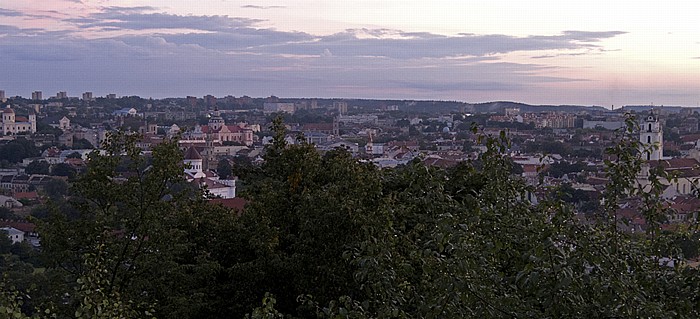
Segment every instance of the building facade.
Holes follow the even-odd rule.
[[[663,155],[663,133],[661,125],[657,117],[651,112],[640,125],[640,151],[647,161],[657,161],[662,159]]]
[[[13,109],[9,105],[2,111],[2,122],[1,127],[3,135],[13,135],[26,132],[31,133],[36,133],[36,115],[32,112],[28,115],[28,119],[22,118],[17,118]]]

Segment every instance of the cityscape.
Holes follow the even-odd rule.
[[[642,1],[635,7],[602,1],[513,3],[353,1],[342,2],[210,0],[197,5],[185,1],[61,0],[44,3],[0,1],[0,111],[0,317],[25,318],[592,318],[700,318],[700,44],[695,26],[696,3],[681,1],[670,5]]]

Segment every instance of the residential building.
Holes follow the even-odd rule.
[[[8,237],[12,242],[12,244],[24,242],[24,232],[12,227],[2,227],[0,230],[1,231],[6,233]]]
[[[269,102],[265,102],[263,106],[263,112],[266,114],[274,113],[279,112],[283,112],[292,114],[295,110],[295,106],[294,103]]]
[[[334,109],[340,113],[341,115],[346,114],[347,114],[347,109],[348,107],[347,102],[340,101],[337,101],[333,102],[333,109]]]
[[[64,99],[68,98],[67,93],[68,92],[62,91],[61,91],[57,93],[56,96],[57,99]]]
[[[42,91],[36,91],[32,92],[32,100],[43,100],[42,93]]]

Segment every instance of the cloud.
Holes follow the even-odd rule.
[[[24,14],[20,12],[14,10],[4,9],[0,8],[0,16],[14,17],[15,16],[23,16]]]
[[[496,34],[463,34],[447,36],[425,32],[408,32],[390,29],[349,29],[332,35],[318,35],[302,32],[281,31],[258,26],[262,20],[217,15],[213,16],[179,15],[156,12],[158,8],[148,6],[132,7],[112,7],[101,7],[99,12],[62,20],[98,36],[84,38],[72,28],[57,32],[0,25],[0,55],[10,77],[0,77],[0,87],[29,93],[33,90],[105,91],[148,96],[164,96],[246,94],[253,96],[267,96],[273,94],[285,96],[343,96],[395,98],[421,98],[456,97],[468,92],[471,96],[501,92],[516,95],[537,86],[555,82],[586,81],[582,79],[549,76],[553,66],[534,63],[507,63],[500,60],[499,54],[522,51],[570,55],[601,50],[600,40],[625,34],[617,31],[602,32],[568,31],[553,35],[537,35],[521,37]]]
[[[605,31],[601,32],[589,31],[564,31],[563,36],[576,41],[589,42],[597,42],[601,40],[601,39],[610,38],[620,35],[626,34],[628,32],[618,31]]]
[[[409,81],[391,81],[390,84],[398,88],[403,88],[433,91],[509,91],[522,89],[523,85],[519,83],[515,83],[492,81],[484,81],[475,80],[471,81],[465,81],[451,82],[447,81],[437,82]]]
[[[336,56],[368,56],[407,59],[471,56],[483,56],[520,51],[559,50],[567,50],[598,47],[591,43],[624,33],[619,31],[598,32],[568,31],[560,35],[517,37],[505,35],[476,35],[466,34],[454,36],[445,36],[427,33],[417,33],[389,32],[385,30],[361,30],[354,29],[343,32],[317,38],[312,41],[303,42],[283,43],[258,49],[262,52],[305,55],[312,54],[328,49]],[[399,38],[384,36],[397,34]],[[360,37],[359,32],[364,36],[370,35],[370,38]]]
[[[224,32],[238,28],[251,26],[263,20],[243,18],[233,18],[225,15],[203,16],[188,16],[159,13],[142,13],[143,11],[152,10],[152,7],[136,7],[132,8],[114,7],[107,7],[102,12],[93,14],[86,18],[80,19],[72,19],[66,21],[78,24],[83,28],[102,28],[106,27],[119,28],[126,30],[146,30],[169,29],[185,29],[205,31],[215,31]]]
[[[269,6],[249,5],[242,5],[241,8],[260,9],[273,9],[286,8],[286,6],[281,6],[277,5]]]
[[[541,55],[531,57],[532,59],[536,59],[551,58],[563,56],[574,56],[593,55],[597,55],[602,54],[599,52],[577,52],[573,53],[561,53],[559,54]]]
[[[114,6],[107,6],[109,7],[104,7],[103,6],[102,11],[106,13],[139,13],[158,10],[158,8],[150,6],[136,6],[132,7]]]

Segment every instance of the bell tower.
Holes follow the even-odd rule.
[[[651,111],[641,124],[640,127],[640,150],[644,159],[649,160],[661,160],[663,153],[663,132],[657,116]]]

